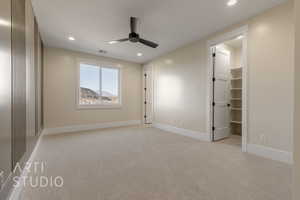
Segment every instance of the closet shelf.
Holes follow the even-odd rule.
[[[242,67],[237,67],[239,68],[231,68],[231,72],[232,71],[242,70]]]
[[[240,121],[231,121],[232,124],[242,124],[242,122]]]
[[[234,81],[238,80],[242,80],[242,77],[237,77],[239,78],[233,78],[230,80]]]
[[[237,95],[237,94],[241,94],[243,91],[243,86],[240,84],[243,80],[243,71],[242,67],[238,66],[231,66],[234,67],[238,67],[236,68],[231,68],[230,72],[231,74],[230,78],[230,82],[231,86],[229,88],[231,95],[230,97],[231,105],[229,109],[230,117],[229,123],[230,123],[232,129],[231,132],[233,134],[238,132],[241,136],[242,134],[242,114],[243,110],[242,105],[243,100],[244,100],[241,95]]]

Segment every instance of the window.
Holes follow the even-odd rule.
[[[107,66],[99,64],[94,64],[80,63],[79,68],[79,84],[78,101],[79,107],[87,108],[92,107],[115,107],[121,105],[120,88],[120,68]]]

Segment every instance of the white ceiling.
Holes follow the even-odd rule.
[[[193,41],[198,40],[207,35],[250,17],[269,8],[285,1],[286,0],[239,0],[238,4],[232,7],[226,7],[227,0],[32,0],[33,5],[41,32],[42,38],[46,46],[65,48],[85,52],[97,54],[99,49],[107,50],[105,56],[143,63]],[[157,49],[153,49],[140,44],[128,42],[110,45],[106,42],[112,40],[127,37],[129,32],[129,19],[131,15],[140,18],[138,33],[144,38],[161,44]],[[71,35],[77,39],[71,42],[67,39]],[[136,57],[138,52],[144,53],[142,57]]]

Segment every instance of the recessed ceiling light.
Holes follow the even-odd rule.
[[[3,26],[10,26],[10,22],[6,20],[0,19],[0,25]]]
[[[232,6],[236,5],[238,1],[236,0],[230,0],[227,2],[227,6],[231,7]]]
[[[137,53],[137,56],[141,57],[143,54],[141,53]]]
[[[72,36],[70,36],[67,38],[71,41],[74,41],[76,39]]]
[[[112,44],[118,43],[118,41],[110,41],[107,43]]]
[[[244,38],[244,36],[242,35],[239,36],[235,39],[240,40]]]

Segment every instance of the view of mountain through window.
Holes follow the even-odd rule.
[[[100,68],[102,69],[101,76],[101,87],[102,85],[101,91],[102,97],[102,101],[110,103],[117,103],[118,101],[118,69],[110,68]]]
[[[93,65],[85,64],[80,64],[80,88],[79,105],[90,105],[111,104],[115,104],[119,103],[119,68],[102,67]]]

